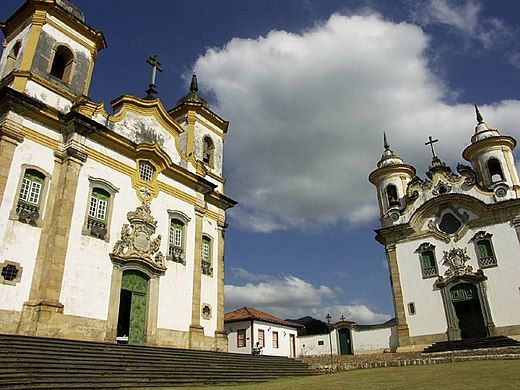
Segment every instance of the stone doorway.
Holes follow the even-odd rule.
[[[351,333],[350,329],[346,328],[342,328],[338,330],[339,339],[340,353],[342,355],[351,355],[352,353]]]
[[[119,340],[128,337],[128,343],[133,344],[144,344],[146,341],[146,322],[148,283],[149,278],[143,273],[135,270],[128,270],[123,272],[121,285],[118,320],[117,325],[117,337]]]
[[[462,283],[451,288],[450,293],[460,332],[461,339],[477,338],[482,337],[488,337],[482,312],[481,305],[477,289],[474,284]]]

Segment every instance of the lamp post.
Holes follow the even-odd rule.
[[[332,318],[328,312],[326,319],[328,324],[329,336],[330,355],[330,359],[331,371],[332,371],[333,358],[332,355],[332,347],[331,328],[331,318]]]

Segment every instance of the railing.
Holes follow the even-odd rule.
[[[423,276],[423,278],[427,278],[437,276],[438,274],[437,268],[435,267],[432,267],[428,268],[423,268],[422,272]]]
[[[170,260],[179,263],[186,265],[184,250],[181,247],[175,246],[169,246],[168,251],[167,260]]]
[[[202,266],[202,273],[205,275],[212,276],[213,272],[213,267],[212,269],[211,264],[210,262],[202,261],[201,268]]]
[[[495,257],[493,256],[489,256],[487,257],[483,257],[478,259],[479,264],[480,268],[484,268],[493,267],[497,265],[497,262]]]
[[[106,223],[89,217],[87,223],[87,228],[91,236],[102,239],[105,239],[107,234],[107,228]]]
[[[20,222],[31,223],[35,223],[39,218],[39,206],[32,204],[19,200],[16,209],[16,213],[18,214]]]

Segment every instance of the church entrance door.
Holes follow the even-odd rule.
[[[342,355],[348,355],[352,354],[351,334],[350,329],[346,328],[342,328],[338,330],[339,339],[340,351],[341,356]]]
[[[121,288],[117,333],[118,337],[128,336],[128,342],[132,344],[144,344],[146,336],[146,313],[148,286],[148,277],[139,271],[130,270],[123,273]]]
[[[460,330],[460,334],[462,339],[483,337],[487,337],[487,334],[477,289],[475,285],[468,283],[463,283],[455,286],[450,289],[451,298],[458,322],[458,326]]]

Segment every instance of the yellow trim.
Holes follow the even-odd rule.
[[[137,167],[133,168],[111,157],[107,156],[96,150],[87,146],[85,150],[89,158],[128,176],[132,179],[135,175],[139,173]],[[194,206],[198,204],[197,198],[163,182],[155,179],[155,183],[156,189]],[[54,150],[60,145],[60,142],[24,126],[23,131],[24,136],[28,139]],[[206,210],[206,216],[216,221],[220,220],[219,213],[210,210]],[[149,182],[144,182],[140,180],[139,183],[143,182],[144,183],[149,184]],[[155,173],[158,175],[158,171]]]

